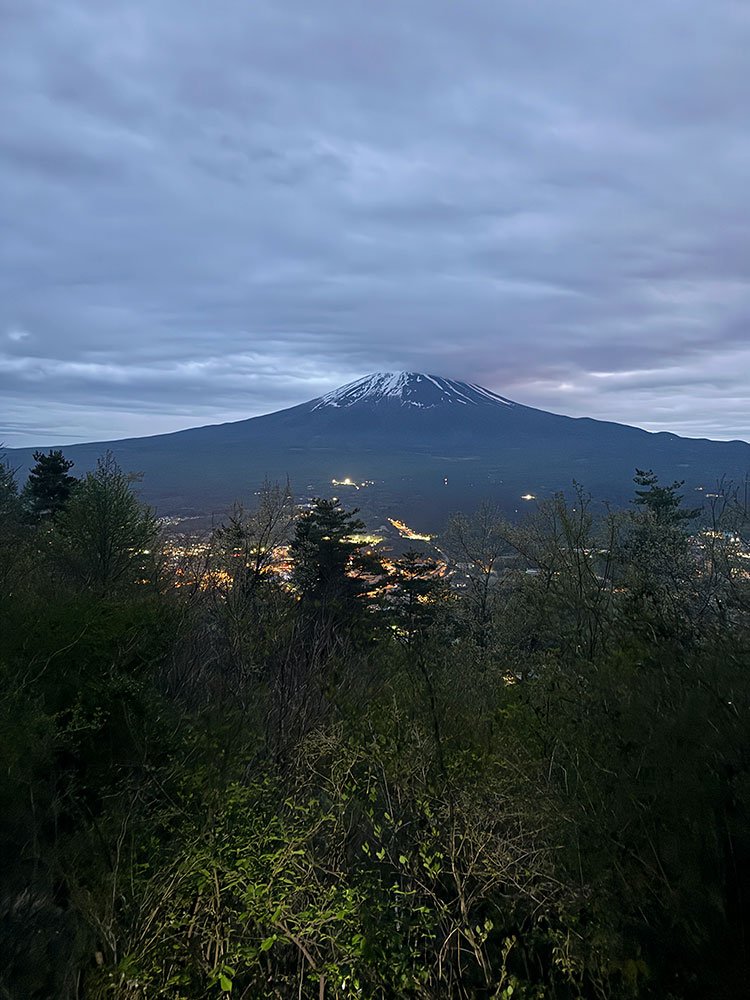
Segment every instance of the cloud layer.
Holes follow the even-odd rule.
[[[0,440],[17,445],[111,438],[239,418],[303,401],[371,370],[413,369],[473,380],[524,403],[699,436],[750,438],[750,217],[747,212],[750,8],[744,0],[654,0],[649,4],[505,0],[458,4],[451,0],[283,0],[177,2],[0,0],[0,232]]]

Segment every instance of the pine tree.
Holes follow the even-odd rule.
[[[635,630],[654,639],[678,638],[687,643],[694,632],[693,616],[702,600],[696,587],[698,566],[685,525],[701,513],[700,509],[689,509],[682,506],[683,497],[678,492],[683,483],[677,481],[662,487],[653,471],[637,470],[634,481],[639,488],[633,502],[640,510],[633,512],[624,524],[624,531],[619,544],[619,559],[624,570],[621,586],[624,597],[622,604],[623,620]]]
[[[396,621],[397,634],[410,646],[428,634],[439,632],[437,625],[444,621],[450,598],[450,586],[441,574],[441,568],[435,560],[415,550],[410,550],[394,561],[391,579],[393,589],[390,599],[391,612]]]
[[[356,516],[359,510],[345,511],[336,500],[318,498],[314,502],[312,509],[301,517],[297,524],[290,548],[293,565],[293,580],[307,608],[321,611],[344,623],[353,622],[365,605],[361,599],[369,588],[371,581],[368,577],[381,572],[380,564],[375,560],[368,560],[362,553],[362,545],[351,537],[366,526]]]
[[[633,503],[652,513],[657,523],[665,525],[677,526],[696,518],[701,514],[701,508],[690,509],[682,507],[683,496],[678,493],[685,481],[674,481],[671,485],[665,486],[659,485],[658,476],[651,470],[646,471],[637,469],[633,482],[644,488],[635,490],[636,497]]]
[[[64,509],[70,497],[72,489],[77,480],[68,474],[74,463],[65,458],[61,450],[57,449],[47,452],[35,451],[33,455],[36,465],[31,469],[24,491],[25,498],[32,516],[39,519],[56,516]]]

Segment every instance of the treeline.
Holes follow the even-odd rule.
[[[166,553],[155,516],[137,498],[137,483],[108,456],[79,481],[61,453],[42,454],[22,491],[7,465],[0,472],[0,993],[9,1000],[290,998],[720,998],[746,995],[750,914],[750,566],[746,508],[722,485],[702,512],[684,507],[678,488],[639,471],[631,509],[597,513],[583,490],[545,501],[521,524],[508,524],[493,506],[453,518],[438,542],[457,571],[452,583],[438,563],[419,551],[384,560],[361,544],[358,514],[321,499],[300,516],[288,488],[269,484],[252,510],[236,506],[202,552],[177,562]]]

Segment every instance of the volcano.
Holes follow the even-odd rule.
[[[524,501],[582,484],[595,498],[620,503],[631,496],[634,469],[653,469],[663,481],[683,480],[691,503],[714,488],[721,477],[742,482],[750,470],[750,445],[741,441],[722,442],[682,438],[672,433],[652,433],[629,426],[586,418],[572,418],[523,405],[478,385],[422,373],[390,372],[370,375],[298,406],[244,420],[142,438],[72,445],[63,449],[78,475],[94,467],[97,458],[110,449],[124,470],[143,472],[141,495],[163,515],[221,512],[236,498],[250,499],[266,480],[290,481],[297,497],[335,494],[375,517],[404,516],[431,530],[439,527],[450,511],[471,509],[484,499],[494,499],[510,513],[524,509]],[[31,465],[31,449],[7,451],[9,464],[22,470]]]

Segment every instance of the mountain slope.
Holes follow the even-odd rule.
[[[686,479],[686,489],[710,488],[722,474],[739,481],[750,471],[750,445],[744,442],[715,442],[646,431],[614,423],[562,416],[519,404],[476,385],[419,373],[374,373],[302,405],[246,420],[142,438],[70,446],[64,449],[79,474],[95,465],[96,458],[109,447],[125,469],[144,472],[143,496],[163,513],[202,512],[222,509],[236,497],[252,494],[265,478],[290,480],[298,495],[330,494],[332,479],[373,480],[375,484],[350,499],[372,513],[410,516],[428,527],[438,526],[450,510],[470,507],[489,495],[514,511],[524,493],[543,495],[579,481],[598,497],[621,501],[630,496],[634,467],[652,468],[664,479]],[[31,463],[31,449],[7,452],[12,465],[23,469]]]

